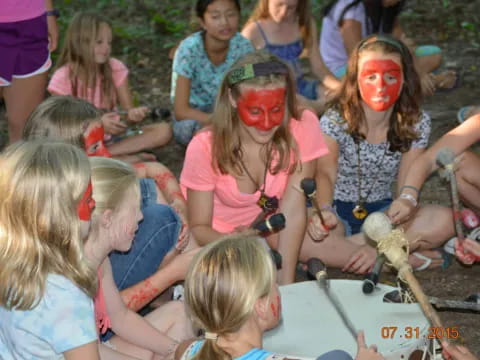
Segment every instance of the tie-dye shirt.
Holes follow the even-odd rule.
[[[0,360],[15,360],[64,359],[63,353],[67,351],[92,342],[97,341],[97,331],[95,325],[93,302],[89,297],[69,280],[60,275],[50,274],[47,279],[45,293],[38,305],[33,309],[28,311],[10,310],[0,307]]]
[[[241,356],[233,359],[234,360],[287,360],[286,358],[280,355],[275,354],[262,349],[257,348],[253,348],[253,349],[249,351]],[[195,354],[199,351],[205,340],[200,341],[196,341],[191,344],[184,353],[180,360],[188,360],[192,359]]]

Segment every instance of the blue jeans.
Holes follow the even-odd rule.
[[[345,232],[347,236],[353,235],[361,232],[361,228],[365,220],[366,219],[358,219],[354,217],[352,212],[357,204],[356,202],[347,202],[338,200],[334,200],[333,203],[339,218],[345,226]],[[364,206],[368,213],[369,214],[373,212],[384,211],[389,208],[390,204],[392,203],[392,199],[385,199],[377,201],[365,203]]]
[[[178,216],[171,207],[156,203],[156,190],[153,186],[153,192],[150,181],[141,182],[142,202],[142,211],[144,218],[140,223],[131,248],[128,252],[113,251],[109,256],[112,266],[114,280],[119,290],[122,290],[134,285],[150,276],[156,272],[164,257],[176,244],[182,223]],[[106,334],[101,336],[102,342],[107,340],[115,334],[109,330]]]
[[[183,120],[177,121],[173,115],[173,133],[175,140],[179,143],[183,145],[187,146],[197,131],[201,129],[202,125],[198,121],[185,119]],[[208,113],[212,113],[214,105],[210,104],[196,107],[191,105],[191,107],[195,108],[203,112]]]
[[[297,83],[297,92],[306,98],[310,100],[317,100],[318,98],[318,87],[319,81],[317,80],[308,80],[303,77],[301,77],[296,79]]]

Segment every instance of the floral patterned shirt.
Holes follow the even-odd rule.
[[[397,178],[402,152],[390,152],[388,141],[377,144],[371,144],[364,140],[359,143],[360,151],[361,177],[361,197],[366,202],[370,202],[392,198],[392,184]],[[336,110],[330,109],[320,118],[320,127],[324,134],[333,138],[337,143],[339,147],[337,178],[334,193],[334,199],[342,201],[355,202],[359,201],[358,187],[359,181],[357,148],[353,139],[347,132],[347,123]],[[431,127],[431,119],[425,112],[421,112],[420,116],[415,128],[419,136],[416,140],[412,142],[411,148],[427,148]]]
[[[224,75],[237,60],[245,54],[252,52],[254,49],[251,43],[238,32],[231,38],[226,59],[222,64],[214,65],[209,59],[204,47],[203,31],[192,34],[182,41],[176,51],[173,63],[171,90],[171,96],[172,104],[174,101],[178,74],[191,80],[190,96],[189,101],[190,105],[196,108],[214,104],[217,93]]]

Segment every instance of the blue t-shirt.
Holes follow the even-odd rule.
[[[253,349],[239,357],[232,359],[235,360],[280,360],[285,359],[283,356],[277,355],[262,349],[254,348]],[[205,340],[199,340],[201,341],[196,341],[191,344],[184,353],[181,358],[181,360],[188,360],[192,358],[199,350],[203,344]]]
[[[47,279],[45,293],[38,305],[33,309],[28,311],[10,310],[0,307],[0,359],[5,360],[63,359],[64,352],[97,340],[97,333],[95,324],[93,302],[89,297],[69,280],[60,275],[50,274]]]
[[[190,96],[189,101],[191,106],[196,108],[213,105],[223,77],[237,59],[255,50],[249,40],[237,33],[231,38],[226,59],[222,64],[216,65],[212,64],[204,48],[203,31],[192,34],[182,41],[176,51],[173,62],[171,90],[171,99],[173,104],[174,100],[178,74],[191,80]]]

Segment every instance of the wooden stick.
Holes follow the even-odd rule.
[[[405,279],[417,300],[427,318],[431,323],[433,327],[440,328],[444,328],[441,320],[437,313],[430,303],[428,298],[425,294],[420,284],[416,278],[413,274],[410,267],[408,265],[399,269],[399,275]]]

